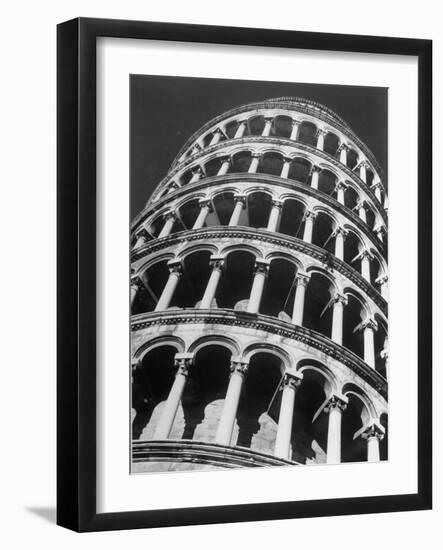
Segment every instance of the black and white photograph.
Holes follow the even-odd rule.
[[[357,462],[363,464],[388,460],[389,299],[388,236],[388,88],[182,77],[132,74],[130,78],[130,184],[131,212],[129,284],[130,288],[130,345],[131,427],[130,470],[132,474],[161,472],[282,466],[286,467]]]

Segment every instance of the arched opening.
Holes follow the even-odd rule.
[[[260,312],[266,315],[274,316],[286,321],[291,322],[294,301],[296,268],[294,264],[288,260],[278,258],[271,261],[266,287],[262,297],[260,308]]]
[[[271,417],[267,412],[273,397],[277,390],[282,378],[281,369],[281,359],[268,352],[259,352],[251,357],[247,376],[244,383],[244,388],[240,400],[237,415],[238,432],[236,445],[269,454],[273,454],[277,429],[278,419]]]
[[[339,146],[339,141],[338,137],[334,134],[329,132],[330,133],[327,133],[324,139],[324,151],[329,154],[333,156],[335,156],[337,152],[337,150]]]
[[[333,237],[335,223],[331,216],[324,212],[319,211],[317,215],[314,222],[313,234],[312,239],[312,243],[326,250],[332,254],[334,253],[335,245],[335,237]]]
[[[357,192],[352,186],[348,185],[345,190],[344,193],[344,200],[345,206],[351,210],[355,210],[359,201],[359,196]]]
[[[366,171],[366,184],[370,187],[372,186],[374,179],[374,172],[369,168],[367,168]]]
[[[282,155],[278,153],[272,152],[268,152],[263,155],[261,164],[258,171],[262,173],[278,176],[280,176],[283,166],[283,162]]]
[[[317,127],[312,123],[303,121],[299,128],[297,140],[304,143],[315,146],[317,141]]]
[[[216,432],[216,427],[221,416],[229,380],[230,369],[231,351],[224,346],[214,344],[203,347],[196,353],[183,394],[181,404],[183,409],[178,411],[176,424],[178,429],[182,426],[181,435],[177,434],[181,439],[207,441],[214,441]]]
[[[239,121],[235,120],[231,120],[233,121],[228,122],[225,127],[225,132],[229,139],[233,139],[236,133],[239,126]]]
[[[159,419],[164,403],[168,396],[174,380],[176,369],[174,365],[174,357],[177,352],[176,347],[169,345],[164,345],[155,348],[147,353],[144,357],[140,365],[133,374],[132,393],[132,407],[136,412],[132,425],[132,439],[152,439],[154,434],[155,426]]]
[[[332,172],[326,169],[322,169],[319,175],[318,190],[330,196],[334,195],[337,178]]]
[[[176,289],[170,303],[170,307],[174,308],[191,308],[198,307],[199,303],[202,298],[211,272],[210,263],[210,259],[211,253],[206,250],[191,253],[186,256],[183,262],[183,270]]]
[[[193,173],[191,168],[189,168],[181,175],[178,177],[180,185],[183,186],[188,184],[192,178],[193,177]]]
[[[213,202],[214,210],[219,221],[221,225],[228,225],[234,209],[234,192],[222,192],[214,197]]]
[[[350,350],[363,359],[364,355],[363,338],[363,331],[358,328],[362,321],[364,316],[361,302],[351,293],[347,293],[348,304],[344,306],[343,317],[343,345]]]
[[[258,191],[250,194],[247,199],[247,211],[249,222],[249,226],[255,228],[266,228],[267,226],[271,209],[271,196],[267,193]]]
[[[226,257],[224,272],[217,289],[216,296],[218,307],[222,308],[241,309],[245,310],[250,296],[254,274],[255,255],[250,252],[244,251],[233,251]]]
[[[345,240],[344,249],[344,261],[350,265],[360,273],[361,273],[361,259],[358,257],[362,248],[362,244],[360,240],[357,236],[353,231],[349,230]]]
[[[378,328],[374,336],[375,360],[375,368],[378,373],[385,378],[387,378],[386,363],[386,359],[384,356],[383,351],[387,351],[388,347],[387,334],[387,327],[384,320],[378,315],[376,315],[375,318],[377,322]]]
[[[374,284],[377,279],[382,273],[382,269],[380,260],[378,257],[377,253],[373,250],[371,250],[373,256],[371,260],[370,261],[370,275],[372,283]]]
[[[265,125],[265,121],[264,116],[260,115],[255,117],[254,117],[249,120],[250,135],[261,135],[263,131]]]
[[[274,130],[275,136],[286,138],[290,138],[292,130],[292,119],[287,116],[277,116],[274,121]]]
[[[228,172],[235,173],[243,173],[248,172],[249,167],[251,162],[251,151],[242,151],[233,155],[231,168]]]
[[[167,265],[167,260],[162,260],[149,267],[142,275],[143,287],[140,287],[132,305],[132,315],[148,312],[154,310],[166,284],[169,276],[169,269]]]
[[[352,148],[347,151],[347,167],[351,169],[351,170],[354,169],[358,162],[358,153]]]
[[[295,199],[286,199],[283,204],[279,232],[297,238],[302,238],[304,227],[304,218],[305,206],[299,201]]]
[[[303,326],[316,331],[328,337],[331,337],[332,315],[331,301],[332,289],[332,284],[329,279],[320,273],[312,272],[306,291],[304,316],[303,321]]]
[[[296,158],[291,163],[290,170],[289,168],[288,178],[302,183],[307,184],[310,176],[311,166],[312,166],[310,162],[304,159]]]
[[[316,370],[307,367],[303,371],[303,378],[300,386],[297,391],[294,407],[294,412],[291,442],[292,454],[291,459],[303,464],[312,462],[319,463],[326,463],[327,431],[327,415],[321,413],[314,417],[326,399],[326,395],[324,390],[325,378]]]
[[[345,463],[348,462],[363,462],[367,460],[367,442],[360,436],[354,439],[355,433],[363,427],[362,417],[364,404],[354,393],[346,392],[348,403],[342,417],[341,435],[342,441],[342,446],[341,461]]]
[[[151,223],[149,227],[149,231],[154,237],[158,237],[158,236],[162,229],[164,224],[165,223],[162,215],[160,215],[155,218]]]
[[[181,220],[181,224],[184,229],[188,230],[192,228],[200,212],[200,208],[198,199],[192,199],[181,206],[178,210],[179,219]]]

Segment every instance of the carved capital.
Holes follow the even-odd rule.
[[[342,411],[342,412],[345,410],[348,403],[348,399],[346,396],[333,394],[329,399],[325,406],[324,411],[324,412],[328,413],[332,410],[334,409],[338,409]]]
[[[235,373],[244,376],[246,376],[247,372],[248,372],[249,364],[245,362],[234,360],[231,361],[230,369],[231,375]]]
[[[234,194],[234,199],[235,203],[241,202],[243,207],[243,209],[246,205],[246,195],[238,194]]]
[[[292,118],[291,123],[292,127],[299,126],[301,124],[301,120],[294,118]]]
[[[191,170],[193,175],[197,174],[201,175],[200,176],[204,174],[202,167],[199,165],[192,167]]]
[[[251,155],[251,159],[260,159],[262,155],[262,153],[260,152],[253,152]]]
[[[386,274],[379,277],[375,280],[375,283],[378,283],[380,285],[386,284],[388,281],[388,275]]]
[[[199,143],[195,143],[192,148],[191,151],[191,155],[199,152],[203,149],[202,148]]]
[[[385,432],[384,428],[380,425],[376,423],[371,423],[373,424],[368,425],[365,429],[361,434],[362,439],[378,438],[376,439],[381,440],[384,438]]]
[[[256,262],[254,266],[254,274],[264,274],[266,277],[268,273],[270,265],[269,263],[263,260],[256,260]]]
[[[225,155],[221,157],[220,158],[220,163],[221,165],[225,163],[227,163],[231,164],[231,160],[232,160],[230,155]]]
[[[364,330],[368,328],[374,330],[372,331],[377,331],[378,327],[378,324],[376,320],[372,317],[369,317],[363,321],[360,325],[361,329]]]
[[[282,388],[286,387],[286,386],[290,388],[291,389],[295,390],[300,386],[302,379],[302,375],[295,373],[297,374],[286,372],[284,375],[282,382]]]
[[[177,368],[176,376],[181,375],[186,377],[189,375],[189,371],[192,366],[193,362],[193,357],[191,354],[181,353],[177,353],[174,359],[174,363]]]
[[[336,185],[335,189],[336,191],[341,190],[346,190],[348,186],[342,181],[339,181]]]
[[[305,220],[310,219],[312,219],[313,222],[317,216],[317,213],[313,211],[308,211],[310,210],[306,211],[305,211],[303,219]]]
[[[348,231],[343,227],[341,226],[339,226],[334,230],[333,235],[333,236],[342,235],[344,239],[348,235]]]
[[[315,165],[314,165],[311,167],[310,174],[310,175],[314,174],[316,171],[319,175],[322,171],[324,169],[319,166]]]
[[[359,260],[360,259],[368,258],[370,260],[374,259],[372,254],[369,250],[365,249],[363,250],[362,250],[358,256]]]
[[[280,209],[281,209],[283,205],[283,201],[275,199],[274,199],[271,201],[272,207],[276,207]]]
[[[199,203],[200,208],[209,208],[209,211],[212,211],[212,204],[210,200],[211,199],[199,199],[198,203]]]
[[[212,256],[210,259],[210,265],[213,270],[217,270],[221,271],[223,269],[224,265],[224,257],[218,256]]]
[[[364,159],[357,164],[355,168],[358,169],[362,168],[361,167],[367,168],[371,167],[370,166],[367,160]]]
[[[136,288],[138,292],[138,290],[145,288],[145,287],[141,278],[137,275],[131,277],[131,287]]]
[[[171,274],[176,274],[181,275],[182,273],[182,264],[180,260],[172,260],[167,263],[167,265]]]
[[[347,144],[343,142],[343,143],[340,144],[337,150],[337,152],[341,152],[343,150],[349,151],[350,149],[350,148]]]
[[[177,219],[177,213],[174,211],[171,210],[166,212],[163,215],[163,219],[164,221],[173,220]]]
[[[310,275],[303,273],[297,273],[295,278],[297,286],[301,286],[306,287],[308,284],[310,280]]]
[[[317,131],[316,135],[317,137],[322,136],[326,136],[328,132],[327,130],[319,128]]]
[[[338,292],[333,296],[333,303],[340,303],[345,306],[348,304],[348,297],[345,295]]]
[[[365,200],[364,199],[360,199],[357,203],[355,207],[355,210],[358,210],[362,209],[362,208],[366,210],[367,208],[367,204]]]

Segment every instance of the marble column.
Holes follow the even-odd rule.
[[[172,299],[182,273],[182,263],[178,260],[173,260],[168,262],[168,265],[170,274],[165,286],[156,306],[155,311],[160,311],[164,310],[168,308]]]
[[[317,134],[317,148],[323,151],[324,149],[324,140],[327,133],[328,132],[322,129],[318,129]]]
[[[136,297],[139,290],[144,288],[144,286],[142,281],[139,276],[135,276],[131,278],[130,291],[131,289],[131,307]]]
[[[177,370],[173,384],[163,408],[161,415],[154,434],[154,439],[166,439],[169,437],[183,393],[190,368],[192,364],[192,354],[175,354],[175,365],[177,366]]]
[[[278,231],[283,203],[282,201],[278,200],[272,200],[272,205],[270,214],[267,227],[267,230],[275,232]]]
[[[303,240],[308,243],[312,243],[312,239],[314,222],[315,219],[317,214],[315,212],[311,211],[306,211],[304,215],[305,225],[304,229]]]
[[[282,398],[280,408],[275,448],[274,452],[275,456],[286,460],[290,460],[290,447],[293,421],[295,396],[297,388],[300,386],[302,378],[301,374],[296,372],[292,373],[286,372],[283,379],[282,386]]]
[[[197,166],[192,168],[192,174],[193,174],[189,182],[189,184],[195,183],[200,180],[203,175],[203,171],[201,167],[199,166]]]
[[[263,136],[261,137],[266,137],[270,136],[271,131],[274,118],[272,117],[265,117],[265,124],[261,135]]]
[[[220,167],[218,171],[217,176],[221,176],[226,174],[228,171],[231,165],[231,157],[229,156],[224,156],[226,157],[222,157]]]
[[[208,215],[212,210],[211,200],[207,199],[200,199],[199,201],[200,211],[198,216],[193,226],[193,229],[198,229],[202,228],[205,224],[206,219]]]
[[[348,400],[345,396],[332,395],[327,404],[324,410],[329,414],[327,444],[327,464],[339,464],[341,461],[341,433],[342,415],[347,406]]]
[[[303,326],[304,306],[306,289],[310,279],[309,275],[301,273],[297,273],[296,278],[296,285],[292,318],[292,322],[297,325]]]
[[[220,141],[223,136],[223,133],[221,129],[219,128],[217,128],[214,132],[211,140],[209,145],[211,146],[215,145]]]
[[[173,228],[175,221],[177,218],[177,214],[173,211],[167,211],[163,216],[163,218],[165,222],[162,229],[159,234],[157,238],[162,238],[168,236],[171,232]]]
[[[347,153],[349,149],[349,148],[346,144],[342,143],[339,147],[338,149],[339,155],[340,153],[339,159],[341,163],[347,166]]]
[[[380,462],[380,442],[384,436],[384,428],[376,423],[372,423],[374,424],[369,425],[362,434],[362,438],[367,441],[367,462]]]
[[[344,261],[344,245],[346,237],[348,233],[343,227],[337,227],[334,232],[335,238],[335,256],[339,259],[343,261]]]
[[[359,172],[359,176],[361,180],[365,183],[367,183],[367,173],[368,163],[365,161],[361,161],[358,166]]]
[[[347,185],[343,182],[339,181],[341,182],[338,182],[335,189],[336,189],[337,195],[337,200],[340,204],[344,205],[345,203],[345,190],[347,189]]]
[[[298,130],[301,123],[302,122],[296,119],[292,119],[292,127],[290,136],[290,140],[297,140],[298,136]]]
[[[234,139],[242,138],[244,136],[247,126],[247,121],[245,120],[240,120],[236,132],[234,136]]]
[[[248,171],[248,173],[255,173],[257,172],[261,156],[261,154],[259,153],[253,153],[251,156],[251,162]]]
[[[290,167],[292,162],[292,158],[290,157],[285,156],[284,158],[283,156],[283,161],[284,161],[280,175],[280,177],[284,178],[288,178]]]
[[[380,292],[382,296],[385,300],[388,300],[388,275],[383,275],[379,277],[378,277],[375,282],[379,284],[380,288]]]
[[[364,361],[371,367],[375,370],[375,344],[374,339],[375,333],[378,329],[378,325],[374,318],[367,318],[360,326],[363,331],[364,349]]]
[[[372,258],[371,252],[367,250],[363,250],[360,254],[359,257],[361,260],[361,275],[370,283],[371,283],[371,279],[370,262]]]
[[[258,313],[259,309],[265,282],[269,269],[269,262],[262,260],[257,259],[255,264],[254,273],[254,278],[250,295],[248,303],[247,312],[252,313]]]
[[[319,181],[319,176],[322,170],[319,166],[313,166],[311,170],[311,175],[312,173],[311,180],[311,187],[314,189],[318,189]]]
[[[244,380],[247,374],[248,367],[248,363],[237,360],[232,360],[230,369],[231,374],[222,412],[216,433],[215,442],[222,445],[230,445],[236,417],[242,388]]]
[[[212,256],[210,259],[210,265],[212,269],[202,300],[201,299],[200,309],[210,309],[213,302],[222,273],[224,262],[224,258],[219,256]]]
[[[359,200],[355,208],[357,209],[359,217],[366,223],[367,223],[366,208],[366,204],[364,200]]]
[[[234,208],[229,222],[229,226],[237,226],[239,223],[241,214],[246,205],[246,196],[244,195],[234,194]]]
[[[333,299],[332,325],[331,334],[331,339],[338,344],[342,346],[343,340],[343,311],[348,302],[347,296],[339,293],[336,293]]]
[[[379,202],[382,203],[382,191],[381,193],[382,186],[381,182],[377,181],[379,182],[374,183],[371,188],[373,190],[376,197]]]

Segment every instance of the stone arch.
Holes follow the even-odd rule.
[[[225,335],[214,333],[216,334],[206,335],[198,338],[193,341],[189,346],[187,351],[194,354],[204,347],[214,345],[218,345],[223,346],[230,350],[231,354],[235,356],[239,355],[240,349],[238,343],[233,339]]]
[[[133,355],[134,359],[138,361],[143,360],[144,356],[152,350],[158,347],[163,346],[171,346],[175,348],[178,353],[182,353],[185,351],[186,347],[185,341],[181,338],[175,335],[170,334],[157,337],[142,343],[136,350]]]

